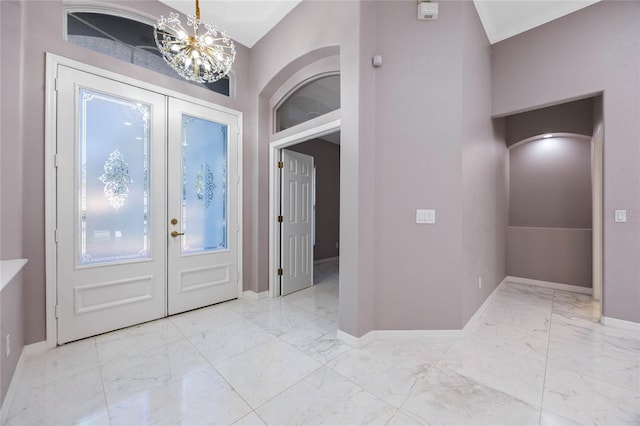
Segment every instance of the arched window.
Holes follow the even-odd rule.
[[[156,46],[153,34],[153,26],[143,22],[117,15],[97,12],[74,11],[70,10],[67,13],[67,41],[127,62],[132,63],[157,72],[183,80],[164,60]],[[229,96],[230,92],[230,79],[226,77],[218,81],[206,84],[192,83],[224,95]]]
[[[276,107],[276,120],[275,127],[276,131],[281,131],[302,123],[340,108],[340,74],[332,74],[330,75],[324,75],[306,82],[291,92],[280,105]]]

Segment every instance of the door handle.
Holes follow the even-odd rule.
[[[170,235],[172,236],[170,237],[176,238],[176,237],[184,235],[184,233],[180,233],[176,231],[172,231]]]

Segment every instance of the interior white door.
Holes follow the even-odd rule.
[[[283,149],[282,154],[283,170],[282,168],[281,209],[283,219],[281,223],[281,263],[282,267],[281,286],[281,294],[285,295],[311,286],[313,282],[313,252],[312,229],[312,183],[313,157],[303,154]]]
[[[159,94],[59,65],[57,84],[57,261],[58,344],[166,316],[166,262],[165,155],[166,125],[165,97]]]
[[[171,98],[169,105],[169,159],[168,200],[169,222],[168,251],[168,313],[173,314],[232,299],[238,297],[238,233],[239,229],[238,204],[238,157],[239,129],[238,116],[180,100]]]

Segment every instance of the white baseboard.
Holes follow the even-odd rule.
[[[24,347],[17,363],[11,380],[0,409],[0,425],[5,425],[8,419],[8,412],[11,407],[11,403],[15,394],[18,384],[20,376],[21,376],[26,356],[28,357],[26,347]]]
[[[255,291],[247,290],[249,291],[244,291],[240,296],[240,298],[252,300],[259,300],[264,299],[269,297],[269,291],[264,291],[259,293],[253,292]]]
[[[374,340],[374,337],[371,331],[360,337],[356,337],[349,334],[340,330],[337,330],[337,339],[343,343],[354,348],[361,348],[369,343]]]
[[[497,293],[508,281],[506,277],[494,290],[487,298],[476,312],[465,325],[463,329],[437,330],[374,330],[367,333],[361,337],[355,337],[338,329],[337,334],[338,340],[354,348],[360,348],[375,340],[417,339],[430,339],[453,340],[462,339],[480,323],[480,318],[484,313]]]
[[[614,328],[628,330],[640,333],[640,323],[618,319],[602,316],[601,319],[601,324]]]
[[[339,256],[335,256],[337,257],[333,257],[317,260],[314,261],[314,264],[319,264],[326,263],[334,261],[339,260]]]
[[[480,325],[480,319],[487,309],[501,288],[505,286],[508,281],[509,277],[505,277],[492,292],[478,309],[475,313],[467,322],[462,330],[464,337]]]
[[[571,292],[583,294],[592,295],[594,290],[591,288],[572,285],[532,279],[516,277],[508,276],[507,281],[515,283],[535,286],[552,289]]]
[[[23,349],[27,356],[35,355],[40,353],[45,352],[51,349],[56,346],[52,346],[46,341],[41,341],[32,344],[26,345]]]

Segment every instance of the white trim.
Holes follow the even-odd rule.
[[[280,295],[280,290],[277,286],[278,278],[277,271],[278,267],[280,242],[276,224],[277,222],[277,215],[276,208],[279,204],[280,196],[280,191],[278,190],[279,174],[279,170],[277,164],[280,158],[280,150],[289,146],[331,133],[339,131],[341,127],[340,110],[338,110],[318,118],[328,117],[332,114],[337,114],[335,119],[287,136],[276,138],[269,145],[269,244],[269,293],[270,297],[276,297]]]
[[[592,231],[592,228],[574,228],[552,227],[543,227],[521,226],[511,226],[511,225],[507,227],[510,229],[532,229],[541,230],[539,229],[546,230],[553,230],[574,231]]]
[[[202,99],[184,94],[180,92],[162,87],[77,61],[47,52],[46,57],[45,130],[45,266],[46,304],[46,341],[38,343],[45,349],[57,347],[57,321],[55,317],[55,308],[57,300],[56,244],[54,235],[57,225],[57,216],[56,171],[54,161],[54,157],[57,151],[56,147],[57,135],[57,101],[56,82],[58,66],[62,65],[160,94],[168,98],[173,97],[197,105],[209,108],[235,116],[237,120],[238,131],[237,136],[237,165],[238,169],[237,184],[238,211],[237,224],[238,251],[237,255],[238,263],[238,277],[237,296],[242,295],[243,289],[243,149],[243,113],[239,111]]]
[[[0,291],[4,289],[23,268],[29,260],[26,259],[15,259],[11,260],[4,260],[0,261]]]
[[[577,139],[581,139],[591,141],[591,136],[584,135],[573,133],[555,133],[551,132],[553,138],[565,138],[569,137]],[[549,133],[542,134],[527,138],[509,146],[508,147],[509,150],[518,147],[527,143],[539,140],[545,139],[544,135]]]
[[[55,307],[57,303],[57,254],[55,238],[55,231],[57,227],[57,206],[55,155],[57,151],[57,124],[56,120],[57,112],[57,92],[56,88],[57,70],[58,65],[65,62],[56,56],[46,52],[46,69],[45,108],[46,112],[45,119],[45,156],[44,160],[45,174],[45,274],[46,300],[45,312],[46,324],[46,343],[49,348],[57,346],[57,320],[55,316]]]
[[[47,342],[46,340],[24,346],[23,351],[25,352],[27,356],[31,356],[39,354],[47,351],[52,349],[52,348],[48,346]]]
[[[24,369],[25,359],[30,356],[44,352],[50,349],[48,345],[47,341],[41,341],[36,343],[24,346],[21,353],[13,373],[11,380],[0,409],[0,425],[5,425],[8,419],[7,416],[21,376],[23,369]]]
[[[640,323],[636,322],[628,321],[609,317],[601,316],[601,321],[600,319],[601,324],[610,327],[620,329],[629,330],[635,332],[640,333]]]
[[[359,348],[364,346],[375,340],[417,339],[424,339],[457,340],[464,338],[479,325],[481,324],[480,319],[487,309],[497,294],[507,283],[509,277],[505,277],[496,287],[462,329],[440,330],[373,330],[358,338],[340,330],[337,331],[337,339],[342,342],[354,348]]]
[[[553,282],[532,279],[516,277],[508,276],[507,281],[514,283],[529,285],[546,288],[577,293],[583,294],[592,295],[593,289],[591,288]]]
[[[22,352],[19,358],[11,380],[0,409],[0,425],[6,425],[8,418],[8,413],[18,386],[20,376],[21,376],[27,354],[24,347]]]
[[[251,290],[246,290],[248,291],[241,292],[239,298],[242,299],[254,300],[255,301],[265,299],[269,297],[269,291],[265,291],[257,293]]]
[[[150,14],[126,6],[113,4],[114,3],[103,1],[94,1],[90,2],[83,0],[66,0],[63,7],[64,15],[64,40],[67,40],[67,15],[70,13],[95,13],[120,17],[139,22],[153,27],[157,22],[158,18]]]
[[[373,332],[366,333],[366,334],[360,337],[356,337],[349,334],[340,330],[337,330],[336,338],[343,343],[351,347],[356,348],[360,348],[368,344],[374,340],[374,336]]]
[[[314,264],[321,264],[339,260],[339,256],[334,256],[336,257],[332,257],[323,259],[316,260],[315,259]]]
[[[499,291],[507,284],[509,277],[505,277],[496,287],[492,292],[485,300],[475,313],[467,322],[463,328],[463,332],[465,336],[467,335],[481,324],[480,318],[486,311]]]

